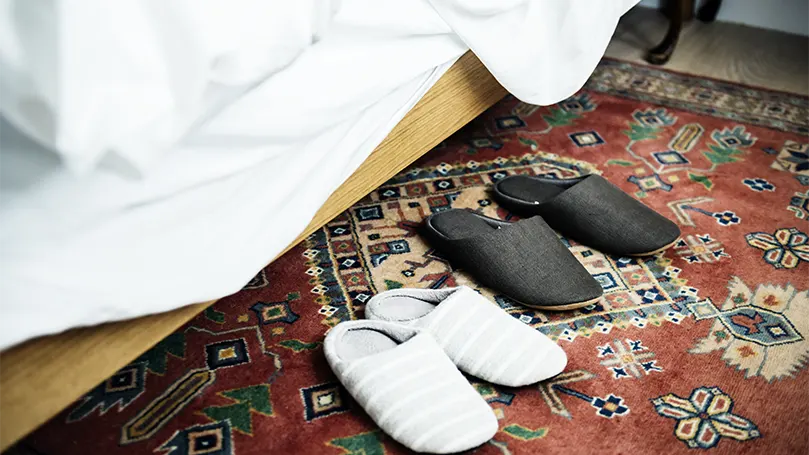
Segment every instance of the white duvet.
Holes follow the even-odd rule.
[[[581,88],[600,58],[621,15],[637,0],[235,0],[231,2],[179,0],[0,0],[0,344],[2,348],[34,336],[162,311],[235,293],[308,224],[314,212],[459,56],[470,47],[496,77],[516,97],[533,104],[552,104]]]

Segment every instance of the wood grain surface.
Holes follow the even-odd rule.
[[[131,320],[72,330],[61,334],[35,339],[0,353],[0,451],[4,450],[47,420],[213,303],[207,302],[184,307],[170,312]],[[288,250],[445,139],[504,96],[506,92],[472,53],[467,53],[456,62],[399,123],[369,157],[328,199],[305,230],[284,251]]]

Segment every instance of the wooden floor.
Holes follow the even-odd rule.
[[[779,90],[809,95],[809,37],[735,24],[719,22],[707,24],[692,19],[684,28],[671,61],[663,68]],[[646,51],[656,45],[665,34],[668,22],[659,11],[647,8],[636,7],[623,17],[608,49],[606,55],[618,59],[642,63]]]

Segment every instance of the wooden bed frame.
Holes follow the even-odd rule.
[[[88,391],[170,334],[213,303],[212,301],[188,306],[166,313],[92,327],[71,330],[60,334],[34,339],[0,353],[0,452],[9,447],[65,408]],[[399,123],[361,166],[332,194],[307,227],[283,252],[288,250],[393,176],[487,109],[507,93],[471,52],[467,52],[439,80]]]

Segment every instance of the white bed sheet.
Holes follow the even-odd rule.
[[[210,85],[206,89],[206,104],[184,119],[189,128],[164,150],[124,148],[130,152],[94,154],[93,165],[70,166],[56,144],[31,133],[14,106],[3,106],[0,135],[0,348],[37,336],[80,326],[144,315],[221,297],[237,291],[308,224],[316,210],[461,54],[471,47],[504,86],[526,101],[548,104],[565,98],[580,87],[600,59],[619,17],[635,1],[605,2],[598,0],[492,2],[488,1],[415,0],[403,3],[390,0],[311,1],[313,12],[325,7],[330,14],[318,14],[312,36],[317,38],[285,66],[256,81],[254,71],[227,73],[242,83],[225,85],[211,97]],[[256,55],[253,45],[240,56]]]

